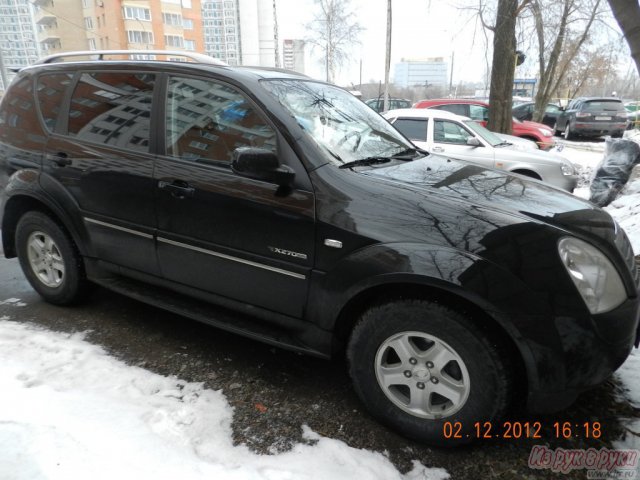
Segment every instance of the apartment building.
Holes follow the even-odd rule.
[[[0,67],[4,66],[3,73],[0,77],[0,92],[6,88],[2,83],[3,78],[9,83],[13,76],[12,69],[20,68],[34,62],[40,55],[36,25],[34,21],[32,4],[26,0],[0,0]]]

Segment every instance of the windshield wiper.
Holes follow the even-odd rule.
[[[415,158],[419,154],[426,156],[430,154],[428,152],[419,148],[408,148],[392,155],[391,158],[396,159],[405,160],[411,160]]]
[[[349,168],[359,166],[367,166],[375,164],[387,163],[393,160],[410,161],[414,159],[416,153],[421,153],[423,152],[412,148],[390,156],[373,156],[349,162],[339,166],[340,169]],[[414,155],[409,155],[410,152]]]
[[[366,158],[352,161],[342,164],[338,168],[342,169],[360,166],[367,166],[375,164],[388,163],[393,159],[390,157],[368,157]]]
[[[494,147],[507,146],[509,146],[514,145],[511,142],[503,141],[495,145],[494,146]]]

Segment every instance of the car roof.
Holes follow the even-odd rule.
[[[397,109],[386,112],[382,115],[388,118],[395,118],[399,117],[406,118],[435,118],[433,117],[463,121],[470,120],[469,117],[458,115],[444,110],[411,108],[404,109]]]
[[[474,99],[458,98],[454,99],[448,98],[442,99],[428,99],[417,101],[415,105],[420,104],[431,106],[450,104],[466,104],[473,105],[488,106],[488,103],[483,101]]]
[[[85,68],[93,69],[103,67],[110,69],[115,69],[119,67],[129,68],[136,67],[147,67],[155,71],[180,72],[195,71],[206,72],[222,72],[229,77],[244,78],[250,77],[256,80],[263,79],[313,80],[315,82],[324,83],[294,71],[278,68],[254,66],[231,66],[222,64],[191,62],[177,62],[162,60],[132,60],[128,59],[114,60],[84,60],[44,63],[38,63],[21,69],[21,71],[44,71],[53,69],[60,70],[77,70]]]

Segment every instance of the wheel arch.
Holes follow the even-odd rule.
[[[335,324],[332,356],[336,358],[344,355],[350,334],[361,316],[365,311],[373,306],[400,299],[423,300],[441,304],[469,318],[474,324],[491,338],[500,343],[513,361],[516,382],[515,386],[514,399],[525,399],[530,386],[529,381],[533,373],[530,369],[533,363],[530,353],[526,347],[515,340],[517,333],[509,331],[508,327],[467,296],[462,289],[441,285],[437,281],[432,284],[405,282],[379,284],[363,290],[347,302],[340,311]]]
[[[528,168],[522,167],[517,167],[509,171],[512,173],[515,173],[532,178],[539,180],[543,180],[539,173],[535,172],[535,171]]]
[[[73,225],[54,205],[39,197],[26,193],[15,194],[8,198],[4,207],[4,214],[1,227],[2,231],[2,241],[5,258],[14,258],[17,254],[15,240],[15,234],[17,225],[21,217],[29,211],[38,211],[47,215],[55,221],[59,223],[71,237],[76,246],[82,255],[86,253],[83,246],[84,242],[80,241],[80,234]]]

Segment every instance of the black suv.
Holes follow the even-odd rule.
[[[62,306],[81,300],[92,283],[210,324],[289,349],[326,358],[346,356],[356,392],[373,415],[409,437],[434,444],[464,443],[474,438],[474,422],[496,421],[521,404],[538,413],[568,407],[580,392],[603,382],[627,357],[636,339],[638,322],[638,276],[629,239],[606,212],[585,201],[535,180],[419,151],[379,115],[343,89],[284,71],[181,62],[112,60],[60,62],[53,58],[20,71],[0,103],[0,208],[4,255],[18,257],[26,277],[45,300]],[[238,311],[233,317],[221,316],[213,304]]]
[[[573,139],[578,136],[591,137],[597,137],[607,135],[616,138],[622,137],[627,125],[627,113],[620,99],[614,98],[585,97],[572,100],[557,116],[554,130],[557,135],[562,133],[567,140]]]

